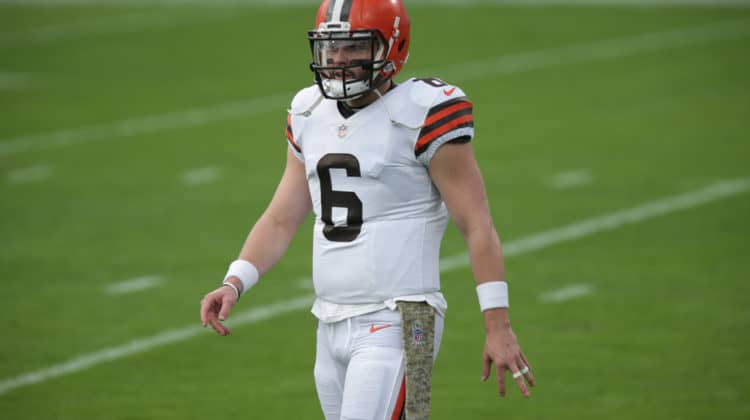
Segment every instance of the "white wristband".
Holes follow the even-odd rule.
[[[223,281],[225,282],[231,277],[237,277],[243,285],[242,294],[243,294],[256,284],[259,278],[259,274],[255,266],[246,260],[238,259],[231,263]]]
[[[481,311],[496,308],[505,308],[509,307],[508,290],[506,281],[492,281],[480,284],[476,288]]]

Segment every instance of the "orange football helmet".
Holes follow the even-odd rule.
[[[410,21],[402,0],[323,0],[318,10],[315,28],[307,33],[313,57],[310,67],[323,95],[328,98],[340,100],[355,99],[380,86],[399,72],[407,60],[410,40]],[[342,52],[351,54],[351,59],[340,59]]]

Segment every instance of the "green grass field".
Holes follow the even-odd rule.
[[[0,272],[1,276],[0,419],[320,419],[312,375],[315,320],[308,311],[311,220],[304,225],[285,257],[236,308],[233,334],[225,339],[199,327],[198,301],[217,284],[273,192],[284,165],[286,108],[294,92],[312,82],[306,32],[313,25],[316,1],[307,6],[129,5],[122,2],[83,6],[0,5]],[[539,382],[527,401],[514,388],[501,400],[492,381],[480,383],[483,327],[468,265],[459,263],[443,272],[443,288],[449,303],[445,337],[434,372],[432,419],[750,419],[750,332],[748,239],[750,228],[750,7],[511,6],[427,7],[423,1],[410,6],[413,36],[410,60],[399,78],[436,76],[462,87],[475,104],[477,152],[500,236],[505,243],[513,325]],[[443,245],[444,257],[462,256],[466,249],[455,227],[449,227]],[[115,285],[141,278],[144,290],[112,290]]]

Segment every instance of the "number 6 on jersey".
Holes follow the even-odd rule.
[[[362,202],[354,192],[332,190],[330,169],[345,169],[348,177],[361,177],[359,162],[356,157],[350,154],[331,153],[322,157],[317,165],[317,173],[320,181],[321,195],[321,219],[325,224],[323,234],[328,240],[336,242],[350,242],[357,238],[361,230],[362,220]],[[332,207],[347,208],[347,221],[345,226],[334,226],[332,215]]]

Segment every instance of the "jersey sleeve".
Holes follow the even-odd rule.
[[[304,144],[303,135],[305,123],[309,110],[316,105],[316,100],[320,94],[317,85],[313,85],[299,91],[294,97],[287,115],[285,135],[289,148],[300,161],[304,162]]]
[[[471,141],[474,135],[473,104],[459,87],[446,85],[436,97],[428,111],[419,133],[415,147],[415,154],[421,163],[427,166],[440,146],[450,142],[458,142],[465,143]]]
[[[285,133],[288,145],[290,149],[293,153],[300,161],[304,162],[304,158],[302,152],[302,150],[299,146],[295,141],[294,134],[291,109],[287,116],[287,120],[286,129]]]

